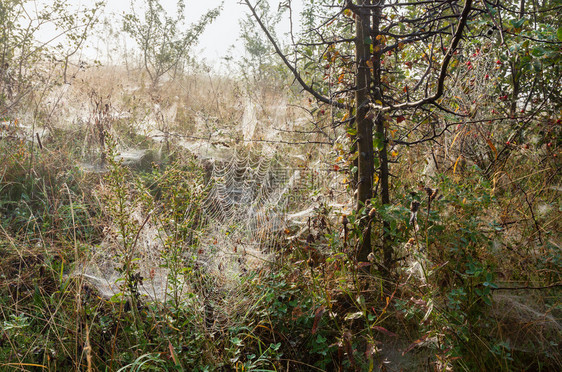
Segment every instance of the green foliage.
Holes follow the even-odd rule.
[[[562,14],[552,3],[530,4],[514,2],[495,12],[490,12],[487,21],[497,25],[502,29],[495,33],[498,37],[497,44],[503,44],[501,48],[496,48],[498,61],[502,62],[499,66],[501,81],[499,88],[500,95],[504,92],[509,94],[509,102],[514,106],[519,99],[517,106],[525,111],[533,109],[544,102],[550,102],[542,111],[555,114],[560,108],[560,97],[557,91],[547,93],[538,87],[548,87],[556,85],[561,72],[560,67],[562,56],[558,42],[557,18]]]
[[[312,365],[323,370],[333,363],[335,349],[334,340],[337,331],[330,328],[328,320],[317,318],[318,303],[319,299],[315,297],[319,294],[304,287],[301,282],[290,279],[293,275],[291,267],[285,267],[278,273],[271,273],[266,278],[250,277],[250,283],[257,291],[258,300],[248,312],[244,321],[259,324],[251,329],[245,326],[231,329],[233,349],[229,360],[235,367],[240,363],[250,370],[257,367],[280,366],[279,361],[282,357],[287,360],[298,358],[303,363]],[[298,350],[307,350],[307,358],[299,356]],[[298,363],[295,367],[299,370],[303,367]],[[256,348],[259,352],[255,355],[251,354]]]
[[[61,152],[54,156],[48,157],[38,149],[29,149],[26,143],[10,140],[5,140],[0,145],[4,160],[2,176],[0,180],[0,186],[3,192],[0,198],[0,213],[3,219],[2,223],[5,229],[15,236],[22,238],[31,238],[40,232],[48,239],[59,239],[70,241],[77,239],[81,241],[95,241],[99,239],[99,232],[96,226],[97,207],[91,203],[92,197],[91,190],[87,190],[81,182],[83,175],[80,170],[74,167],[67,154]],[[28,171],[32,168],[33,172]]]
[[[561,257],[559,246],[559,92],[548,90],[559,77],[559,29],[547,7],[558,2],[545,2],[533,16],[518,17],[513,10],[489,8],[469,26],[473,37],[465,38],[446,79],[458,82],[441,101],[451,112],[440,112],[434,108],[385,114],[385,132],[372,137],[375,152],[388,148],[393,164],[390,202],[385,204],[372,198],[353,213],[339,201],[339,172],[328,190],[300,188],[290,207],[301,207],[301,200],[323,197],[305,223],[284,226],[269,262],[225,281],[222,275],[206,269],[203,254],[210,230],[205,222],[206,181],[202,167],[182,149],[149,166],[127,166],[118,160],[116,136],[123,135],[120,146],[149,145],[152,139],[133,132],[130,124],[144,117],[145,113],[96,127],[102,153],[109,154],[103,176],[87,174],[75,166],[85,133],[53,130],[43,149],[8,135],[2,137],[0,184],[0,368],[40,368],[46,370],[179,371],[382,370],[392,367],[403,370],[558,370],[560,363],[559,340]],[[306,57],[298,61],[308,82],[317,82],[324,92],[353,87],[352,51],[335,43],[323,48],[313,43],[323,39],[318,35],[299,47]],[[386,99],[400,101],[429,65],[426,58],[433,51],[441,58],[438,42],[426,40],[418,44],[396,45],[383,59],[389,72],[384,83],[397,86]],[[102,241],[117,250],[120,292],[112,298],[103,297],[78,271]],[[165,301],[142,296],[143,271],[139,239],[148,227],[156,235],[159,262],[165,279]],[[174,34],[182,44],[181,17],[168,21],[159,3],[152,0],[153,18],[136,19],[130,14],[126,21],[139,36],[152,24],[163,44]],[[352,126],[354,111],[333,113],[344,125],[350,142],[334,146],[339,166],[332,169],[356,176],[358,152],[352,146],[358,131]],[[306,3],[305,24],[314,29],[341,10],[337,1],[310,1]],[[155,78],[182,57],[176,43],[148,51],[155,60],[149,66]],[[19,28],[9,22],[21,1],[2,2],[4,32],[26,45]],[[345,10],[328,28],[327,36],[351,36],[354,15]],[[246,39],[249,54],[271,66],[262,38],[252,32]],[[428,154],[440,165],[434,177],[418,174]],[[366,235],[371,234],[372,254],[359,263],[356,253]],[[394,249],[391,272],[379,263],[386,242]],[[534,111],[528,117],[509,117],[512,101]],[[452,1],[443,15],[443,30],[450,31],[449,18],[461,2]],[[21,52],[4,37],[5,57],[16,61]],[[391,14],[383,21],[396,24],[396,31],[409,32],[410,26]],[[2,110],[17,97],[9,94],[8,80],[3,80]],[[488,122],[483,107],[491,107],[502,120]],[[502,27],[492,32],[488,41],[478,37],[496,22]],[[93,102],[110,120],[109,107],[97,97]],[[432,146],[408,146],[407,142],[417,136]],[[415,15],[421,4],[404,8],[404,15]],[[311,164],[316,149],[307,148],[306,164]],[[335,122],[334,135],[347,134]],[[535,138],[534,147],[524,148],[523,142]],[[498,94],[511,99],[492,100]],[[199,35],[199,22],[191,35]],[[7,113],[10,126],[17,122]]]
[[[198,273],[194,265],[198,255],[199,237],[203,228],[202,217],[203,212],[202,204],[206,195],[204,184],[204,175],[201,169],[193,162],[184,165],[172,164],[160,174],[158,167],[153,172],[153,176],[157,176],[157,182],[151,186],[158,189],[157,208],[158,212],[156,217],[159,221],[160,231],[163,247],[162,254],[163,262],[162,266],[169,270],[168,279],[170,295],[174,308],[179,308],[182,300],[181,295],[189,284]]]
[[[138,272],[138,258],[137,245],[139,236],[149,219],[153,208],[153,199],[138,177],[134,177],[127,168],[122,165],[122,161],[117,160],[115,152],[115,145],[111,136],[106,133],[108,145],[108,153],[109,171],[105,178],[107,185],[107,192],[103,194],[106,211],[113,224],[113,233],[118,236],[119,242],[118,252],[120,265],[117,269],[122,276],[120,279],[122,292],[116,296],[127,295],[134,313],[134,319],[138,320],[137,308],[139,304],[139,286],[142,282],[142,278]],[[147,216],[144,220],[140,221],[134,217],[136,213]]]

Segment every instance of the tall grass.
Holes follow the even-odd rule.
[[[179,370],[190,371],[432,370],[557,370],[560,366],[560,246],[559,165],[546,143],[531,151],[522,147],[490,176],[477,164],[457,165],[459,154],[451,153],[441,159],[440,170],[422,180],[420,174],[432,149],[421,147],[401,150],[407,160],[394,166],[393,205],[384,207],[374,202],[358,213],[333,206],[334,193],[348,193],[344,186],[299,190],[311,208],[303,225],[288,225],[268,262],[226,280],[207,268],[200,242],[213,240],[203,214],[209,163],[187,152],[186,142],[242,151],[296,151],[295,164],[304,167],[316,164],[333,167],[344,147],[297,147],[267,142],[273,129],[298,129],[283,135],[283,142],[300,142],[309,130],[313,140],[327,139],[320,129],[329,124],[306,99],[264,84],[249,86],[237,80],[200,74],[167,81],[157,90],[150,88],[140,73],[117,68],[98,68],[79,74],[49,114],[48,134],[39,145],[24,135],[0,140],[0,370],[76,370],[101,371]],[[397,253],[395,274],[387,278],[375,260],[357,263],[355,256],[363,219],[375,226],[387,221]],[[116,274],[114,283],[102,283],[85,269],[103,260]],[[239,127],[250,100],[257,120],[252,143]],[[124,159],[127,150],[145,150],[151,157]],[[157,280],[164,284],[152,294],[142,289]],[[413,203],[421,205],[414,223],[410,223]]]

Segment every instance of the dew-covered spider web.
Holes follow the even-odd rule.
[[[291,224],[300,223],[310,215],[314,203],[308,195],[323,184],[322,173],[302,167],[293,167],[283,164],[279,156],[247,152],[243,154],[232,151],[229,161],[203,160],[201,166],[207,170],[206,193],[198,220],[198,225],[193,228],[198,237],[196,246],[185,244],[184,254],[186,264],[210,277],[224,288],[235,288],[243,275],[265,269],[275,253],[281,251],[287,242],[286,230]],[[142,282],[139,286],[139,292],[153,299],[165,300],[170,292],[169,269],[164,267],[162,257],[164,236],[156,218],[150,219],[146,224],[144,213],[139,210],[132,213],[140,229],[135,255],[135,262]],[[121,276],[118,271],[119,263],[118,249],[119,241],[109,239],[94,250],[94,258],[79,268],[77,274],[87,278],[106,298],[123,291],[119,284]],[[192,290],[186,281],[182,290],[188,292]]]
[[[289,198],[300,180],[298,172],[280,166],[274,157],[262,156],[253,157],[249,154],[245,156],[234,155],[228,163],[214,164],[209,180],[210,190],[204,203],[205,227],[205,237],[202,241],[203,249],[210,252],[207,261],[213,269],[221,273],[239,274],[258,267],[283,243],[281,233],[286,226],[286,218]]]

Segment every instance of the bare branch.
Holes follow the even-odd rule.
[[[431,96],[429,96],[414,102],[406,102],[401,104],[386,106],[370,104],[370,109],[385,112],[395,110],[418,107],[427,104],[435,104],[438,99],[443,95],[444,89],[444,82],[446,78],[449,64],[459,43],[462,38],[463,32],[468,20],[472,5],[472,0],[466,0],[459,22],[457,29],[450,47],[447,52],[442,63],[439,77],[437,83],[437,91]]]
[[[340,108],[347,108],[347,105],[341,103],[330,98],[323,96],[304,81],[295,66],[292,65],[285,55],[281,50],[278,44],[262,21],[256,12],[255,7],[251,4],[249,0],[244,0],[245,3],[260,26],[273,46],[276,52],[280,57],[286,66],[287,66],[303,89],[315,97],[318,101]]]

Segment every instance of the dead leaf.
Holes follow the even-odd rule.
[[[374,329],[388,336],[393,337],[397,337],[397,334],[394,333],[381,326],[373,326],[372,329]]]
[[[311,333],[314,334],[317,332],[318,328],[319,322],[321,319],[326,310],[326,306],[322,306],[318,308],[315,313],[314,321]]]
[[[415,341],[410,345],[402,353],[402,355],[404,355],[413,349],[421,343],[427,339],[427,335],[426,335],[421,338]]]
[[[169,349],[171,357],[176,365],[178,365],[178,361],[177,361],[173,347],[173,346],[169,340]]]
[[[496,148],[490,139],[486,139],[486,141],[487,143],[494,153],[495,157],[496,160],[498,156],[497,148],[496,150]]]

